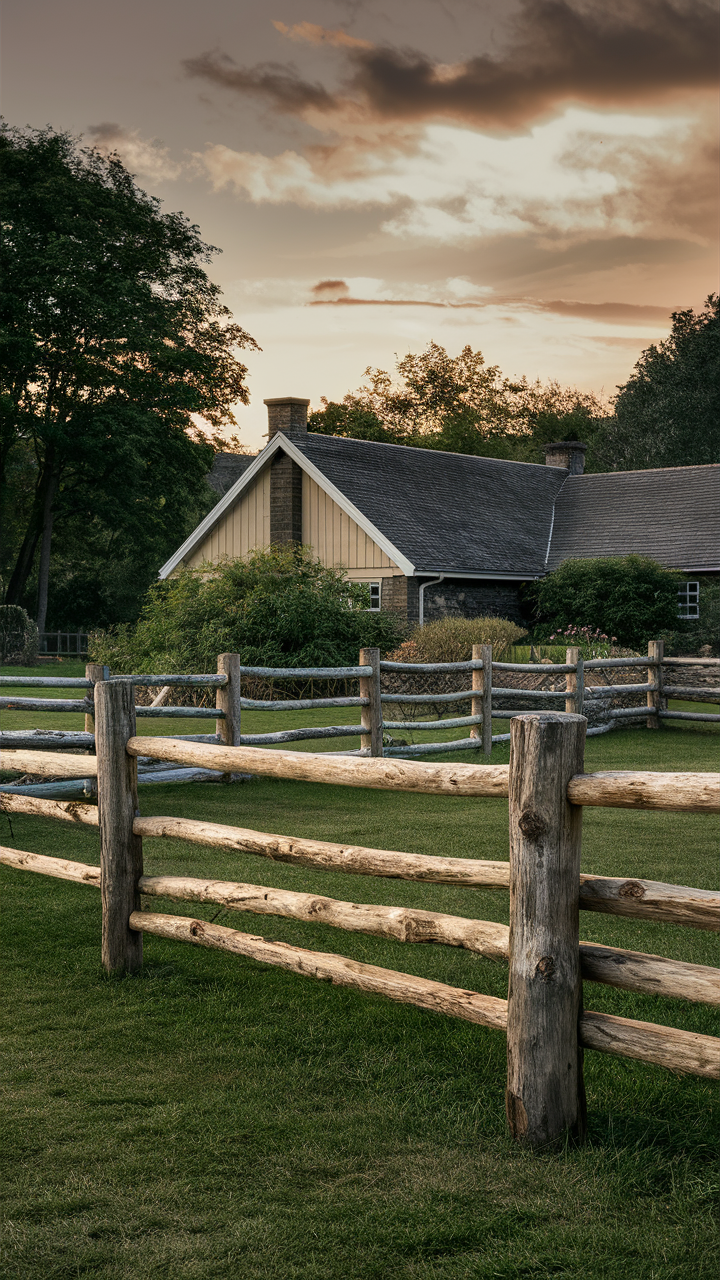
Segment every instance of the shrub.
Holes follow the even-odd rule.
[[[36,665],[38,652],[38,633],[35,624],[24,609],[16,605],[0,605],[0,664],[9,663],[26,666]]]
[[[176,576],[151,586],[138,624],[91,635],[89,643],[91,661],[107,663],[114,672],[215,672],[218,653],[239,653],[244,665],[279,667],[357,665],[359,648],[373,645],[384,651],[397,644],[401,631],[397,619],[385,612],[369,612],[369,588],[345,581],[340,570],[324,567],[307,548],[276,548],[252,551],[247,557],[181,569]]]
[[[698,655],[701,649],[709,648],[709,652],[706,656],[720,656],[720,584],[717,580],[700,578],[699,583],[699,618],[686,620],[680,630],[676,621],[673,629],[663,633],[666,653],[673,655]]]
[[[450,662],[470,660],[473,644],[492,643],[496,656],[501,655],[517,640],[526,634],[525,630],[509,620],[495,617],[483,618],[447,617],[416,628],[409,638],[388,656],[391,660],[407,662]]]
[[[670,629],[678,631],[678,587],[683,576],[646,557],[631,556],[589,560],[570,560],[533,586],[538,622],[536,633],[538,640],[563,632],[572,627],[598,631],[616,639],[619,644],[643,649],[649,640]]]

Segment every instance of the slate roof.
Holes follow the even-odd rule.
[[[690,571],[717,570],[720,566],[720,464],[575,476],[569,476],[558,497],[548,567],[550,571],[569,558],[593,558],[634,553],[650,556],[666,566]]]
[[[230,489],[254,460],[255,455],[242,455],[220,452],[215,455],[212,467],[206,477],[208,484],[222,497]]]
[[[543,574],[555,499],[568,473],[559,468],[314,434],[292,433],[292,444],[414,564],[416,572],[461,572],[531,577]]]

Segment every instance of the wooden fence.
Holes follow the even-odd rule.
[[[85,732],[36,730],[0,732],[5,769],[12,768],[10,752],[21,750],[95,749],[93,713],[94,687],[99,680],[130,680],[136,685],[160,690],[150,705],[136,706],[137,717],[214,719],[215,733],[183,735],[184,740],[235,746],[278,746],[296,742],[356,737],[360,748],[343,754],[409,758],[439,753],[481,749],[489,759],[493,743],[510,741],[510,733],[492,735],[492,719],[512,719],[518,711],[498,707],[493,700],[517,700],[518,709],[558,707],[579,714],[601,708],[601,723],[587,729],[589,734],[605,733],[617,724],[641,720],[654,730],[665,720],[720,721],[720,714],[668,710],[668,697],[720,699],[720,689],[694,689],[665,682],[665,669],[680,665],[677,659],[664,658],[662,642],[651,641],[646,657],[583,660],[578,648],[567,648],[565,664],[509,663],[493,660],[491,645],[474,645],[471,661],[423,664],[382,661],[378,649],[362,649],[357,666],[326,668],[270,668],[242,666],[239,655],[219,655],[216,673],[111,676],[106,666],[87,664],[85,678],[2,676],[4,686],[84,689],[85,697],[52,699],[12,695],[0,697],[0,708],[85,714]],[[360,707],[360,724],[311,726],[260,733],[242,733],[241,720],[243,710],[287,711]],[[358,680],[357,696],[258,699],[242,697],[243,680]],[[198,768],[173,768],[171,758],[148,759],[140,761],[139,782],[227,780],[238,775]],[[471,687],[440,693],[382,692],[382,676],[411,675],[455,675]],[[24,784],[1,784],[0,790],[43,796],[92,794],[95,783],[89,766],[81,779]],[[469,702],[471,714],[422,721],[385,719],[387,704],[436,709],[440,718],[446,708]],[[216,707],[166,705],[173,687],[216,688]],[[564,676],[564,690],[512,687],[493,683],[505,675]],[[468,737],[400,745],[393,743],[390,733],[466,729]],[[639,683],[589,685],[586,672],[611,673],[620,668],[641,668],[647,677]],[[609,707],[614,698],[645,693],[645,706]],[[719,666],[717,660],[696,659],[697,665]],[[35,758],[19,766],[31,772]]]
[[[720,894],[662,883],[579,874],[583,806],[605,806],[704,813],[720,813],[720,774],[627,772],[584,774],[585,718],[573,713],[524,712],[511,719],[511,765],[452,764],[321,754],[136,736],[135,692],[130,680],[100,681],[94,693],[99,807],[10,794],[0,797],[3,809],[100,827],[100,866],[91,866],[9,848],[0,849],[1,863],[99,888],[102,896],[102,960],[107,971],[136,971],[142,963],[142,934],[147,933],[246,956],[296,972],[491,1027],[507,1033],[507,1118],[514,1138],[535,1149],[585,1134],[583,1049],[598,1050],[713,1079],[720,1078],[720,1039],[583,1009],[582,980],[720,1005],[720,970],[580,941],[579,910],[597,911],[717,931],[720,926]],[[270,834],[176,817],[138,817],[138,760],[161,759],[229,774],[248,768],[253,774],[427,794],[509,797],[510,862],[423,856]],[[457,885],[510,887],[510,926],[423,910],[363,904],[249,884],[143,873],[143,840],[170,837],[326,870]],[[157,897],[219,904],[233,910],[310,920],[399,940],[462,947],[509,963],[509,999],[505,1000],[333,955],[263,939],[203,920],[148,911],[148,900]],[[36,769],[80,771],[87,763],[78,756],[35,753]]]

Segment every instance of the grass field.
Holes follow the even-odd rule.
[[[3,1215],[5,1250],[0,1272],[15,1280],[256,1278],[260,1280],[456,1280],[572,1277],[581,1280],[714,1280],[718,1266],[714,1208],[717,1089],[709,1083],[592,1052],[585,1054],[590,1136],[584,1149],[531,1157],[508,1142],[504,1121],[505,1040],[498,1033],[310,981],[245,960],[147,937],[143,975],[122,980],[105,977],[99,966],[100,902],[96,890],[0,868],[3,905]],[[373,792],[267,780],[241,785],[145,786],[139,799],[143,814],[173,813],[279,832],[427,853],[507,858],[507,802]],[[508,894],[317,872],[172,841],[145,841],[145,870],[241,880],[367,902],[401,903],[507,922]],[[583,870],[711,887],[716,885],[717,821],[705,816],[585,810]],[[493,995],[506,996],[507,967],[453,948],[409,946],[311,924],[226,912],[218,922],[254,933],[438,979]],[[717,730],[677,724],[655,732],[629,728],[587,741],[586,768],[718,769]],[[582,937],[703,963],[719,963],[717,940],[704,932],[583,913]],[[585,984],[586,1007],[715,1034],[718,1018],[702,1006]],[[98,863],[98,834],[31,817],[0,817],[3,844]],[[152,900],[152,909],[211,918],[217,908]],[[247,713],[248,730],[298,723],[293,717]],[[142,732],[192,731],[198,722],[155,721],[142,723]],[[39,724],[43,717],[3,712],[3,727]],[[60,727],[80,727],[80,718],[48,715]],[[492,757],[508,760],[504,745]]]

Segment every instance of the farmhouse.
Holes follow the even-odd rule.
[[[348,579],[370,585],[372,607],[392,610],[412,624],[448,614],[521,618],[519,585],[542,576],[570,558],[592,558],[639,553],[688,574],[681,598],[684,615],[696,616],[700,577],[720,572],[720,464],[584,475],[585,445],[566,441],[548,446],[545,466],[308,433],[306,399],[286,397],[268,400],[269,444],[254,458],[221,455],[210,475],[221,499],[159,572],[164,579],[182,564],[193,566],[276,544],[306,543],[325,564],[344,568]]]

